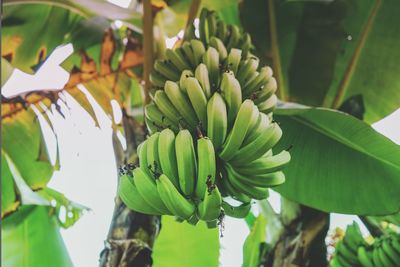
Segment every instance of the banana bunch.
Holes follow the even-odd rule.
[[[157,91],[164,89],[168,80],[179,84],[182,92],[188,98],[185,82],[189,77],[195,77],[198,81],[203,89],[207,100],[216,92],[222,91],[223,83],[223,76],[228,72],[234,76],[240,91],[240,96],[242,100],[247,99],[253,100],[261,112],[268,114],[273,110],[277,102],[277,98],[275,92],[277,89],[277,83],[273,75],[272,69],[268,66],[260,67],[258,58],[249,52],[252,47],[251,39],[249,33],[242,33],[236,25],[227,25],[216,16],[215,12],[202,9],[200,16],[200,22],[199,29],[200,35],[198,39],[193,33],[189,33],[191,39],[184,42],[181,47],[166,50],[166,59],[156,61],[154,67],[154,71],[150,76],[150,80]],[[194,27],[188,28],[194,31]]]
[[[358,224],[354,223],[347,227],[344,239],[338,242],[336,249],[335,256],[332,261],[330,267],[351,267],[355,266],[370,267],[395,267],[400,266],[400,239],[398,234],[391,233],[377,238],[372,245],[369,244],[363,239]]]
[[[173,215],[182,220],[187,220],[192,223],[196,223],[200,219],[215,224],[221,215],[222,203],[222,197],[215,183],[216,171],[216,165],[215,154],[212,141],[205,137],[198,137],[196,147],[189,130],[182,130],[176,135],[171,129],[165,129],[160,132],[156,132],[138,147],[139,165],[130,172],[124,174],[120,177],[119,194],[122,200],[129,208],[146,214],[159,215]]]

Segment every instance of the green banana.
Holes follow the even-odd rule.
[[[254,92],[253,96],[255,104],[257,105],[261,103],[266,101],[269,98],[276,92],[277,88],[277,83],[275,78],[273,77],[271,77],[263,86],[261,89]]]
[[[224,62],[228,55],[228,54],[227,50],[223,42],[218,38],[213,36],[213,37],[210,38],[210,46],[214,47],[218,52],[219,56],[219,60],[220,62]]]
[[[202,61],[203,56],[205,53],[206,52],[204,44],[199,40],[194,39],[190,41],[190,43],[192,47],[193,53],[194,54],[195,66],[199,65]]]
[[[338,249],[338,252],[339,256],[340,262],[343,266],[343,262],[351,264],[351,266],[353,266],[357,265],[358,261],[357,255],[357,251],[352,251],[354,250],[350,249],[347,243],[342,241],[341,245]]]
[[[189,200],[182,196],[178,190],[175,187],[168,177],[164,173],[156,180],[157,190],[159,194],[166,207],[175,215],[185,219],[189,219],[193,215],[195,211],[195,205]]]
[[[223,21],[219,20],[218,22],[217,20],[217,28],[216,37],[217,37],[224,43],[226,43],[227,39],[227,35],[228,31],[227,26]]]
[[[138,148],[139,161],[139,165],[142,170],[148,175],[152,175],[151,170],[150,172],[150,167],[147,160],[147,148],[148,140],[145,140],[144,142],[140,144],[140,149]]]
[[[209,42],[210,35],[209,32],[209,27],[207,18],[208,14],[208,12],[206,9],[202,9],[200,13],[199,20],[199,31],[200,39],[204,44],[208,44]]]
[[[175,134],[169,129],[165,129],[160,132],[158,142],[158,148],[159,160],[162,173],[166,174],[168,178],[170,178],[175,187],[179,189],[179,176],[177,167],[177,163],[175,147]]]
[[[225,102],[220,94],[216,92],[209,101],[207,105],[207,135],[213,141],[215,151],[219,151],[221,148],[225,140],[227,132],[227,111],[226,107]]]
[[[230,31],[229,39],[227,45],[227,49],[228,51],[232,49],[231,48],[237,47],[238,43],[240,40],[240,30],[238,26],[234,25],[230,25],[228,26]]]
[[[207,180],[214,184],[216,177],[216,162],[215,153],[212,141],[206,137],[202,137],[197,140],[197,149],[198,169],[197,182],[195,192],[196,196],[201,200],[204,196],[204,195],[207,190]]]
[[[179,88],[180,88],[182,92],[187,93],[186,87],[185,84],[186,79],[190,77],[194,77],[194,75],[192,71],[190,70],[185,70],[183,71],[182,72],[182,73],[180,77],[179,84]]]
[[[243,95],[246,97],[250,97],[253,93],[254,92],[261,89],[264,84],[272,77],[272,70],[270,67],[266,66],[262,67],[258,75],[253,79],[244,85],[243,90]]]
[[[137,168],[133,170],[134,179],[133,180],[138,192],[142,197],[145,202],[148,205],[161,212],[161,214],[165,214],[172,215],[170,211],[165,205],[161,199],[158,193],[156,184],[154,180],[149,176],[140,168]]]
[[[156,123],[159,127],[166,128],[170,128],[177,132],[178,128],[170,119],[169,119],[164,115],[154,103],[150,103],[145,106],[145,118]]]
[[[238,166],[236,169],[238,172],[246,176],[249,175],[258,175],[275,172],[282,169],[285,165],[289,163],[291,158],[290,153],[284,150],[278,154],[273,156],[265,157],[264,156],[243,166]]]
[[[391,260],[396,263],[400,263],[400,253],[396,251],[396,250],[392,245],[391,239],[384,239],[382,242],[382,248]]]
[[[154,65],[154,69],[159,73],[164,76],[166,80],[177,81],[178,81],[180,77],[180,73],[178,69],[175,68],[172,64],[165,60],[157,60]]]
[[[158,148],[158,142],[160,133],[158,132],[150,136],[147,140],[147,152],[146,150],[147,161],[148,167],[150,171],[152,177],[155,178],[161,174],[159,159]]]
[[[227,64],[227,69],[231,70],[234,74],[236,77],[238,69],[238,68],[241,58],[242,51],[240,49],[232,48],[229,53],[227,59],[226,66]]]
[[[243,57],[246,58],[248,54],[248,53],[252,47],[252,43],[250,34],[249,33],[245,33],[243,36],[242,41],[240,45],[240,47],[242,51]]]
[[[162,215],[159,210],[147,205],[142,197],[139,193],[133,181],[132,176],[124,175],[120,177],[118,188],[118,194],[121,199],[124,203],[129,209],[134,210],[141,213],[153,215]]]
[[[242,205],[237,206],[233,206],[227,202],[223,201],[222,203],[222,207],[224,211],[225,215],[236,218],[245,218],[249,212],[251,208],[251,204],[250,202],[241,204]]]
[[[222,74],[221,89],[221,93],[225,100],[227,105],[228,115],[228,126],[231,127],[235,119],[240,107],[242,100],[241,88],[239,83],[235,78],[234,76],[226,72]]]
[[[235,152],[240,148],[248,130],[250,123],[249,117],[251,118],[254,108],[254,103],[250,100],[245,100],[241,105],[236,118],[232,129],[225,142],[223,149],[220,154],[220,156],[223,160],[227,161],[234,157]]]
[[[278,100],[276,95],[272,95],[270,98],[263,102],[257,105],[260,111],[266,114],[267,114],[273,111],[274,110]]]
[[[382,247],[379,247],[374,249],[378,250],[378,255],[381,261],[385,267],[396,267],[396,264],[392,262],[392,261],[388,255],[385,252]],[[399,263],[398,261],[397,263]]]
[[[217,50],[213,47],[209,47],[202,57],[202,61],[206,66],[208,70],[209,74],[209,78],[211,85],[212,89],[217,88],[217,87],[219,83],[219,56]]]
[[[235,152],[230,162],[235,165],[245,165],[249,162],[253,161],[259,158],[277,144],[280,139],[282,135],[282,131],[277,123],[272,123],[264,129],[258,137],[251,143],[245,146],[240,148],[239,150]]]
[[[209,11],[206,18],[207,18],[207,22],[209,39],[213,36],[215,36],[217,29],[217,20],[215,11]]]
[[[280,171],[269,173],[254,175],[250,176],[241,174],[236,170],[230,164],[226,164],[226,168],[228,172],[233,177],[238,181],[243,184],[253,187],[258,187],[263,188],[276,186],[282,184],[285,180],[285,175]]]
[[[196,78],[199,82],[205,94],[207,99],[209,99],[211,96],[211,87],[209,79],[209,74],[207,68],[205,64],[201,63],[202,64],[199,64],[195,70],[195,76]]]
[[[212,183],[211,179],[208,179],[207,184],[208,182],[208,188],[204,193],[203,200],[199,203],[198,208],[198,217],[203,220],[206,221],[213,221],[219,218],[221,211],[222,196],[221,195],[217,187],[213,184]]]
[[[194,128],[198,125],[198,121],[196,117],[195,113],[187,97],[181,91],[176,83],[170,81],[166,81],[164,89],[169,99],[173,105],[179,112],[190,126],[190,127]]]
[[[190,77],[185,80],[185,84],[186,90],[193,108],[196,114],[198,119],[201,123],[201,126],[206,126],[207,124],[207,98],[200,84],[196,78],[195,78]]]
[[[268,189],[264,187],[260,187],[247,184],[240,180],[237,173],[233,169],[229,164],[225,164],[225,168],[227,172],[227,177],[232,186],[238,191],[242,192],[246,195],[252,198],[259,200],[266,199],[269,195]]]
[[[173,105],[166,94],[164,90],[157,90],[154,95],[153,101],[160,111],[163,114],[171,121],[172,121],[174,125],[178,125],[182,122],[182,118],[183,119],[178,111]]]
[[[147,118],[146,121],[146,127],[149,134],[152,134],[161,130],[164,128],[153,121]]]
[[[149,77],[150,81],[154,86],[158,87],[163,88],[166,80],[163,75],[162,75],[156,71],[153,71],[150,75]]]
[[[244,86],[246,82],[250,79],[251,75],[255,73],[257,70],[259,63],[259,59],[256,57],[251,57],[242,62],[244,63],[241,66],[240,64],[238,70],[237,75],[237,79],[240,83],[243,87]]]
[[[267,115],[259,112],[257,106],[255,106],[257,112],[252,112],[257,114],[257,119],[254,124],[251,124],[243,142],[242,146],[245,146],[251,143],[267,128],[270,123],[270,121]]]
[[[182,46],[183,51],[184,55],[188,60],[190,63],[191,69],[195,68],[196,66],[196,61],[194,56],[194,52],[193,52],[191,44],[188,42],[184,42]]]
[[[244,192],[239,191],[234,187],[232,185],[229,181],[228,174],[225,167],[221,168],[221,170],[222,178],[216,181],[220,183],[218,185],[221,189],[221,191],[225,191],[227,193],[234,199],[239,201],[243,203],[249,203],[251,200],[252,199],[243,193]]]
[[[179,179],[180,188],[184,195],[189,196],[193,193],[196,181],[197,167],[196,157],[194,149],[192,136],[188,130],[181,130],[177,135],[175,141],[175,146],[177,163]]]
[[[359,246],[357,250],[357,256],[358,260],[361,264],[364,267],[375,267],[375,266],[372,261],[372,256],[369,251],[368,252],[364,246]]]
[[[191,68],[190,64],[185,59],[181,50],[177,48],[178,49],[166,49],[166,50],[165,54],[168,60],[181,72],[184,70],[189,69]]]

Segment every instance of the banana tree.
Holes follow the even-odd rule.
[[[259,266],[261,262],[269,266],[326,266],[326,250],[324,242],[331,212],[361,215],[387,215],[399,211],[400,151],[398,146],[372,129],[369,124],[382,118],[399,107],[399,85],[393,73],[398,72],[399,55],[395,47],[400,35],[390,24],[398,20],[395,1],[368,1],[362,4],[349,1],[241,1],[181,1],[177,2],[151,1],[135,2],[126,10],[107,3],[92,1],[21,1],[12,0],[4,2],[2,57],[2,81],[6,80],[13,67],[29,73],[37,72],[55,47],[64,43],[73,43],[75,53],[61,65],[69,72],[69,81],[58,90],[45,89],[13,94],[2,98],[2,217],[13,223],[24,224],[31,220],[53,225],[54,239],[60,251],[51,266],[71,266],[57,232],[57,225],[53,219],[63,205],[74,214],[67,224],[62,221],[57,224],[69,226],[79,217],[82,207],[65,199],[46,186],[54,171],[59,168],[58,161],[52,162],[48,154],[39,123],[51,123],[47,112],[60,112],[57,105],[62,91],[70,94],[96,120],[96,116],[86,94],[90,94],[107,114],[113,115],[111,100],[115,99],[122,109],[123,117],[121,124],[113,121],[113,143],[117,164],[122,167],[138,161],[137,148],[147,134],[141,107],[149,102],[149,77],[155,57],[163,57],[165,32],[170,38],[191,25],[201,6],[216,10],[219,17],[227,23],[234,24],[249,32],[255,46],[254,52],[263,63],[271,65],[278,82],[278,95],[281,101],[274,112],[274,117],[283,130],[283,137],[277,147],[277,151],[293,146],[290,151],[292,160],[285,170],[286,182],[274,189],[287,199],[280,216],[273,214],[264,200],[259,204],[268,221],[261,217],[251,223],[253,229],[244,246],[244,266]],[[120,198],[116,197],[114,213],[105,247],[100,256],[100,266],[118,266],[122,264],[137,266],[161,265],[167,262],[172,266],[218,266],[218,229],[208,229],[202,222],[197,227],[172,221],[168,216],[159,217],[147,215],[128,209]],[[18,230],[12,227],[2,227],[9,266],[16,266],[10,239],[15,239]],[[271,220],[277,225],[276,232],[267,234],[276,236],[266,244],[265,230]],[[119,131],[125,136],[128,146],[124,149],[116,136]],[[185,232],[187,245],[170,246],[182,242],[177,232]],[[25,243],[40,242],[34,236],[24,235]],[[362,113],[365,122],[334,109],[339,109],[356,116]],[[39,257],[27,266],[44,266]],[[112,22],[117,18],[124,25],[117,29]],[[361,95],[362,101],[352,101],[354,95]],[[43,18],[39,23],[32,23],[39,16]],[[141,85],[141,80],[145,80],[145,91]],[[365,112],[359,109],[365,102]],[[51,206],[53,198],[59,204]],[[39,206],[28,210],[29,205]],[[182,259],[183,250],[188,252]]]

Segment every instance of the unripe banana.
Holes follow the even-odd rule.
[[[159,210],[153,208],[145,203],[145,201],[139,193],[133,181],[132,176],[124,175],[120,177],[118,188],[118,194],[121,199],[128,208],[135,211],[146,214],[155,215],[162,215]]]
[[[183,93],[184,91],[185,95],[187,92],[185,84],[186,79],[190,77],[194,77],[194,75],[192,71],[190,70],[184,70],[181,75],[179,82],[179,87]]]
[[[364,246],[359,246],[357,252],[357,257],[359,261],[363,267],[375,267],[372,261],[372,255],[368,252]]]
[[[396,263],[400,263],[400,253],[398,253],[392,245],[390,241],[392,240],[390,239],[384,239],[382,242],[382,248],[387,255],[390,259],[392,262]]]
[[[184,35],[184,41],[195,39],[196,39],[195,30],[196,30],[194,25],[193,24],[189,24],[187,27],[187,28]]]
[[[269,117],[265,114],[261,112],[258,112],[258,117],[256,122],[252,127],[250,126],[249,125],[250,129],[247,133],[243,142],[242,146],[245,146],[251,143],[269,126],[270,122],[270,121]]]
[[[162,201],[158,193],[156,184],[154,180],[149,176],[140,168],[137,168],[133,170],[134,179],[133,180],[136,187],[139,193],[147,204],[160,212],[160,214],[165,214],[172,215],[172,214]]]
[[[189,200],[182,196],[172,183],[168,177],[163,173],[156,181],[157,186],[157,190],[161,198],[164,203],[171,211],[175,215],[185,219],[189,219],[193,215],[195,211],[195,205]]]
[[[179,178],[179,184],[182,191],[184,195],[189,196],[193,193],[196,182],[197,166],[196,157],[194,149],[192,136],[188,130],[181,130],[177,135],[175,141],[175,146],[177,163]]]
[[[198,210],[198,217],[203,220],[206,221],[211,221],[215,220],[219,218],[221,212],[221,208],[222,198],[220,193],[217,187],[212,183],[211,179],[208,179],[208,187],[206,191],[203,196],[203,200],[199,203]]]
[[[158,87],[163,88],[166,80],[165,77],[156,71],[154,71],[150,74],[149,78],[151,83],[156,87]]]
[[[223,96],[225,100],[227,105],[228,115],[228,123],[229,127],[231,127],[235,119],[240,107],[242,100],[241,88],[239,83],[235,78],[234,76],[230,74],[225,72],[222,76],[221,87],[222,96]]]
[[[158,146],[159,132],[157,132],[150,136],[147,140],[147,148],[146,152],[147,160],[148,167],[150,171],[152,177],[155,178],[161,174],[160,164],[159,161]]]
[[[263,86],[261,89],[253,93],[254,97],[254,103],[257,105],[261,103],[266,101],[269,98],[276,92],[277,88],[277,83],[275,78],[273,77],[271,77]]]
[[[196,188],[195,192],[197,197],[201,200],[203,198],[205,193],[207,190],[207,181],[213,184],[215,183],[216,173],[216,161],[214,148],[213,144],[210,139],[206,137],[202,137],[197,140],[197,148],[198,156],[197,154],[198,164],[198,171]]]
[[[244,86],[246,82],[250,79],[251,75],[255,73],[257,70],[259,63],[259,59],[256,57],[251,57],[243,61],[243,65],[240,66],[238,70],[237,76],[237,80],[239,81],[242,86]]]
[[[209,79],[209,74],[207,68],[205,64],[202,63],[198,65],[195,71],[195,76],[196,78],[199,82],[208,100],[211,96],[211,87]]]
[[[240,40],[240,30],[238,26],[234,25],[230,25],[228,26],[230,30],[229,40],[227,45],[227,49],[228,51],[232,49],[231,48],[237,47]]]
[[[179,70],[175,68],[172,64],[164,60],[157,60],[154,65],[154,69],[158,72],[165,77],[166,80],[177,81],[179,80],[180,74]]]
[[[270,98],[263,102],[257,105],[260,111],[266,114],[270,113],[271,112],[275,109],[277,103],[277,99],[278,100],[276,95],[272,95]]]
[[[397,265],[391,261],[391,260],[382,248],[383,247],[377,247],[379,248],[374,248],[378,250],[378,254],[381,262],[382,262],[385,267],[395,267],[399,265]],[[397,263],[399,263],[398,261]]]
[[[228,55],[228,54],[227,50],[223,42],[218,38],[213,36],[213,37],[210,38],[210,46],[214,47],[218,52],[219,56],[219,60],[220,62],[224,62]]]
[[[234,153],[234,157],[229,161],[236,166],[242,165],[241,166],[245,165],[249,162],[253,161],[259,158],[277,144],[280,139],[282,135],[282,131],[277,123],[273,123],[267,127],[253,142],[245,146],[240,148],[237,152]]]
[[[216,36],[224,43],[226,43],[228,30],[227,27],[227,26],[222,20],[218,20],[220,21],[217,21],[217,31]]]
[[[207,123],[207,98],[200,84],[196,78],[195,78],[190,77],[185,80],[185,84],[186,90],[193,108],[197,116],[197,117],[201,123],[201,126],[206,127]]]
[[[199,18],[199,31],[200,39],[204,44],[208,44],[210,35],[209,32],[208,19],[207,21],[208,12],[206,9],[202,9]]]
[[[375,266],[380,267],[386,267],[381,261],[377,247],[374,247],[373,251],[372,252],[372,259]]]
[[[168,178],[169,178],[176,188],[179,188],[179,176],[177,167],[177,163],[175,147],[175,134],[169,129],[165,129],[160,132],[158,143],[158,150],[160,165],[162,173],[166,174]]]
[[[224,201],[222,203],[222,207],[224,211],[225,215],[236,218],[245,218],[249,212],[251,208],[251,204],[250,202],[241,204],[240,206],[233,206],[228,203]]]
[[[178,48],[173,50],[171,49],[166,49],[166,56],[172,63],[180,72],[187,69],[191,69],[190,64],[189,65],[181,52],[182,51]]]
[[[221,170],[222,174],[222,178],[219,185],[221,187],[221,191],[224,190],[234,199],[239,201],[243,203],[249,203],[251,200],[251,198],[246,195],[242,192],[238,190],[234,187],[232,185],[229,181],[228,174],[225,167],[224,166]]]
[[[227,111],[226,107],[225,102],[222,97],[219,93],[214,93],[214,94],[209,101],[207,105],[207,133],[208,137],[212,140],[214,147],[215,151],[219,151],[224,143],[226,137],[228,124],[227,117]]]
[[[176,131],[178,130],[177,126],[162,113],[154,103],[151,103],[145,106],[145,118],[153,122],[160,127],[165,128],[170,128]]]
[[[242,51],[240,49],[232,48],[229,53],[227,59],[227,63],[226,61],[227,68],[233,72],[236,77],[238,69],[238,68],[241,58]]]
[[[269,195],[268,189],[265,187],[260,187],[247,184],[241,181],[238,176],[239,174],[236,172],[234,170],[229,164],[225,164],[226,170],[228,174],[227,176],[229,181],[233,187],[237,190],[242,192],[248,196],[255,199],[259,200],[266,199]]]
[[[193,52],[195,61],[195,66],[199,65],[202,62],[203,54],[206,52],[204,44],[199,40],[194,39],[190,41],[190,43],[192,47]]]
[[[241,105],[236,118],[232,129],[230,133],[227,138],[220,156],[223,160],[227,161],[234,157],[235,152],[240,148],[242,144],[248,130],[250,123],[249,117],[251,118],[254,108],[254,103],[250,100],[245,100]]]
[[[217,29],[217,20],[215,11],[209,11],[207,15],[207,21],[208,31],[209,39],[213,36],[215,36]]]
[[[191,44],[188,42],[184,42],[182,46],[182,48],[185,58],[188,59],[189,62],[191,67],[190,69],[192,69],[196,67],[196,63],[193,50]]]
[[[183,119],[178,111],[173,105],[166,94],[164,90],[157,90],[155,93],[153,100],[156,105],[162,114],[164,114],[169,120],[173,122],[174,125],[178,125],[182,122],[182,118]]]
[[[272,70],[270,67],[266,66],[262,68],[261,69],[258,75],[253,79],[244,85],[243,90],[243,94],[245,97],[249,97],[256,91],[261,89],[264,84],[272,77]]]
[[[356,251],[352,251],[345,242],[342,241],[337,249],[339,263],[340,263],[343,265],[350,264],[350,266],[356,266],[358,262],[358,259],[356,254],[357,252]]]
[[[265,157],[264,156],[243,166],[236,167],[237,171],[245,176],[258,175],[275,172],[282,169],[285,165],[289,163],[291,158],[290,153],[284,150],[278,154],[273,156]]]
[[[202,61],[207,67],[209,74],[209,79],[213,90],[218,86],[219,82],[219,57],[218,53],[216,49],[212,47],[209,47],[202,57]]]
[[[146,121],[146,127],[149,134],[154,134],[154,133],[159,131],[163,129],[165,127],[160,127],[162,126],[158,125],[153,121],[147,118]]]
[[[252,43],[251,38],[249,33],[245,33],[243,36],[240,46],[240,49],[241,47],[243,57],[246,58],[250,49],[252,48]]]
[[[170,101],[183,117],[188,124],[194,129],[198,125],[198,121],[196,117],[195,113],[187,97],[181,91],[176,83],[170,81],[166,81],[164,89]]]

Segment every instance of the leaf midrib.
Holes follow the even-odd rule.
[[[385,159],[379,158],[367,151],[363,148],[360,146],[350,142],[345,138],[344,138],[339,135],[339,136],[330,130],[323,127],[303,118],[298,115],[293,115],[295,116],[291,116],[291,118],[310,127],[320,133],[329,137],[334,140],[339,142],[344,145],[350,148],[360,152],[378,161],[388,165],[400,171],[400,166],[397,165],[392,162]]]

